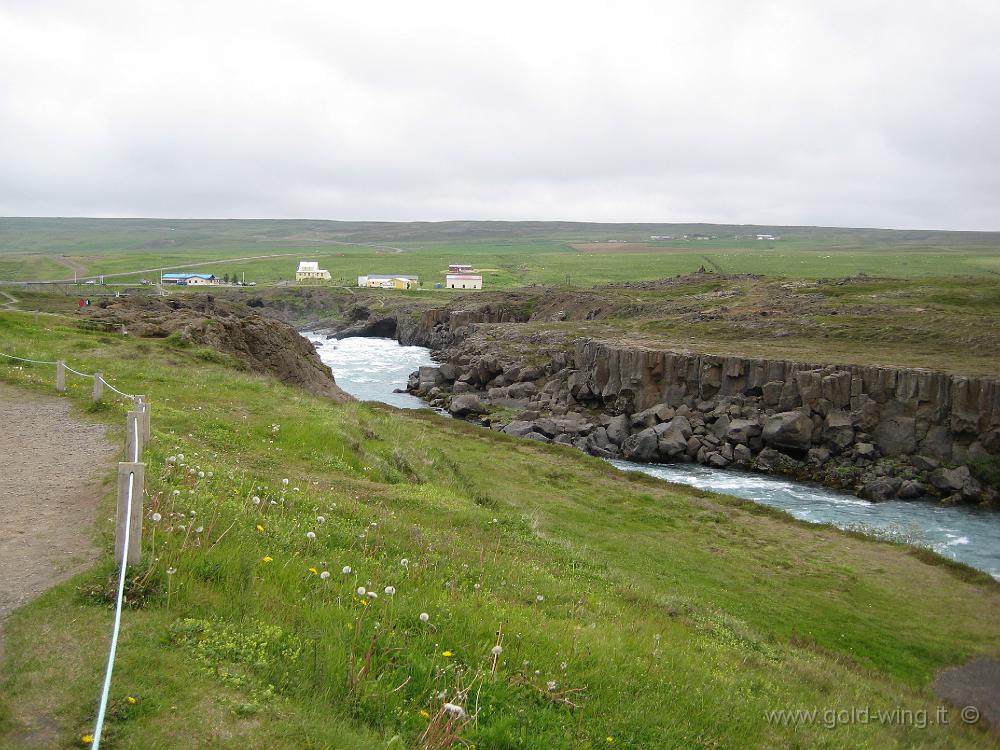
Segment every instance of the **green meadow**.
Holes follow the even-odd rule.
[[[135,340],[17,313],[0,313],[0,351],[66,361],[85,372],[102,371],[118,388],[149,394],[153,439],[148,446],[142,564],[130,570],[105,746],[111,748],[598,748],[971,748],[996,746],[984,727],[963,725],[954,708],[947,723],[823,721],[824,712],[903,709],[941,716],[929,686],[937,670],[977,655],[1000,655],[1000,586],[984,575],[926,552],[803,523],[748,503],[621,472],[575,450],[523,441],[434,415],[357,402],[340,406],[244,371],[228,357],[168,340]],[[92,728],[111,626],[113,498],[106,497],[94,527],[79,529],[99,543],[103,557],[97,567],[51,590],[9,618],[0,679],[0,745],[19,747],[28,719],[49,727],[61,747],[79,746]],[[119,442],[126,402],[90,406],[88,381],[71,377],[67,395],[80,419],[104,421]],[[49,367],[0,363],[0,379],[40,393],[53,393]],[[769,712],[816,708],[819,718],[793,726]]]
[[[441,281],[449,263],[468,262],[483,270],[485,287],[499,289],[535,284],[567,284],[585,287],[603,283],[654,279],[694,272],[700,267],[723,273],[753,273],[790,278],[832,278],[860,274],[905,278],[944,275],[994,276],[1000,273],[1000,236],[996,233],[928,232],[802,227],[753,227],[710,225],[628,225],[543,222],[465,222],[390,224],[372,222],[67,219],[0,219],[0,281],[73,279],[74,268],[82,275],[128,274],[108,281],[133,284],[142,278],[157,279],[154,269],[165,268],[227,274],[266,284],[290,282],[299,259],[314,259],[331,272],[333,285],[355,285],[357,276],[373,272],[419,275],[426,289]],[[748,237],[757,231],[776,234],[778,241],[759,241]],[[715,239],[682,239],[687,232],[702,234]],[[649,240],[664,233],[679,239]]]

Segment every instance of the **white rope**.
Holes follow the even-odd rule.
[[[137,396],[130,394],[124,393],[116,388],[110,383],[102,377],[104,384],[112,391],[125,398],[135,400]]]
[[[93,378],[94,375],[84,373],[76,370],[72,368],[64,363],[63,365],[64,369],[70,372],[82,377]]]
[[[129,545],[132,503],[135,476],[134,472],[130,472],[129,477],[128,495],[125,519],[125,528],[123,536],[122,556],[117,595],[113,630],[102,693],[93,738],[93,750],[99,750],[109,694],[120,628]],[[133,425],[135,438],[133,462],[138,463],[138,417],[133,417]]]
[[[20,361],[38,364],[54,365],[58,363],[54,361],[44,361],[25,358],[7,354],[0,352],[0,356],[15,360]]]
[[[54,365],[59,363],[55,361],[46,361],[24,358],[0,352],[0,357],[4,357],[9,359],[37,364]],[[102,377],[105,386],[115,393],[125,398],[133,400],[137,398],[135,395],[126,393],[118,389]],[[68,371],[82,377],[94,378],[94,375],[78,371],[63,362],[63,367]]]

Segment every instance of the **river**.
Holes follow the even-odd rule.
[[[806,521],[831,524],[930,548],[941,554],[984,571],[1000,581],[1000,513],[965,507],[951,507],[928,501],[895,501],[874,503],[814,484],[748,472],[715,469],[695,464],[644,464],[615,460],[612,464],[621,470],[642,472],[661,479],[743,498],[783,510],[795,517]],[[424,401],[407,393],[394,393],[393,389],[405,387],[408,375],[420,366],[434,364],[428,348],[402,345],[390,339],[356,337],[339,340],[327,340],[315,334],[304,333],[315,344],[322,361],[331,368],[339,386],[360,400],[380,401],[401,408],[428,408]]]

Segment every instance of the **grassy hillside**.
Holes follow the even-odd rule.
[[[985,576],[926,553],[804,524],[746,503],[617,471],[576,451],[517,440],[432,415],[361,404],[338,406],[242,372],[215,353],[31,322],[31,316],[0,313],[0,351],[59,357],[151,397],[154,441],[148,446],[144,562],[131,577],[114,684],[108,748],[402,748],[455,746],[449,732],[478,748],[683,747],[990,747],[995,741],[982,727],[964,727],[953,709],[947,725],[846,724],[827,729],[822,716],[795,728],[767,718],[767,711],[803,709],[938,710],[927,685],[938,668],[981,654],[1000,655],[1000,587]],[[62,746],[71,746],[91,728],[110,626],[112,502],[109,497],[94,530],[108,554],[96,569],[56,588],[12,616],[0,682],[0,744],[14,747],[26,719],[52,728]],[[86,408],[86,382],[71,378],[69,394],[86,418],[121,424],[123,404]],[[51,370],[0,364],[2,379],[50,393]],[[445,701],[462,706],[467,715],[446,724]]]

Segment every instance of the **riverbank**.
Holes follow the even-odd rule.
[[[608,459],[616,467],[626,471],[636,471],[664,480],[754,501],[787,512],[798,519],[814,523],[826,523],[875,538],[896,541],[932,550],[938,554],[974,567],[1000,580],[1000,513],[965,505],[946,505],[930,500],[895,500],[876,503],[810,482],[729,467],[724,469],[696,463],[639,463],[618,459]],[[395,393],[406,380],[406,362],[433,368],[430,350],[420,347],[404,347],[393,340],[382,338],[358,338],[328,339],[312,335],[323,362],[332,368],[340,384],[358,399],[379,401],[406,408],[426,406],[426,402],[410,395]]]

